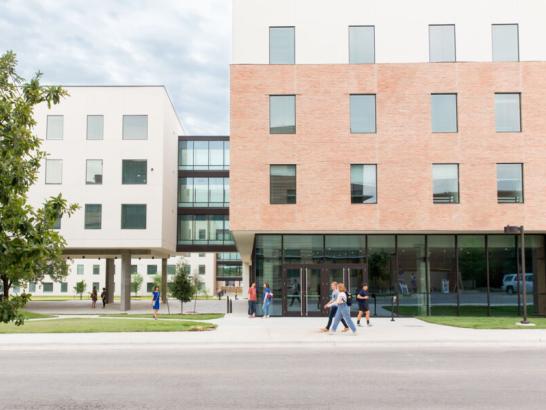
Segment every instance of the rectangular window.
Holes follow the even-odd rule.
[[[223,170],[224,164],[224,141],[209,141],[209,170]]]
[[[148,282],[147,285],[147,291],[148,293],[152,293],[154,291],[155,283],[153,282]]]
[[[122,184],[147,184],[147,160],[122,160]]]
[[[103,140],[104,136],[104,115],[87,115],[87,140]]]
[[[103,161],[96,159],[87,159],[86,162],[86,184],[102,184],[103,180]]]
[[[66,282],[61,282],[61,293],[67,293],[68,291],[68,283]]]
[[[53,283],[51,282],[43,282],[42,284],[43,288],[43,292],[45,293],[49,293],[53,292]]]
[[[169,264],[168,266],[167,264],[167,273],[168,275],[172,275],[176,274],[176,265]]]
[[[101,229],[102,217],[102,204],[85,204],[85,229]]]
[[[455,25],[429,25],[429,62],[456,62],[455,30]]]
[[[495,93],[496,130],[498,132],[521,132],[521,93]]]
[[[36,282],[29,282],[29,292],[32,293],[36,292]]]
[[[270,165],[270,204],[296,204],[296,165]]]
[[[492,57],[493,61],[519,61],[519,41],[518,24],[492,24]]]
[[[123,115],[123,140],[144,140],[148,139],[148,115]]]
[[[46,167],[45,172],[45,184],[62,184],[62,179],[63,161],[60,159],[46,159],[45,163]]]
[[[351,133],[376,133],[376,96],[371,94],[368,95],[364,94],[354,94],[350,96],[350,123]]]
[[[296,99],[295,95],[270,95],[270,134],[296,134]]]
[[[179,141],[179,168],[183,170],[193,170],[193,141]]]
[[[457,123],[457,94],[431,94],[431,108],[432,128],[432,132],[437,133],[456,133],[458,128]]]
[[[229,178],[224,177],[220,178],[196,178],[187,177],[179,179],[179,198],[178,202],[180,207],[229,207]]]
[[[179,169],[184,170],[229,170],[229,141],[223,141],[195,140],[197,141],[179,141]]]
[[[76,266],[77,270],[77,275],[83,275],[84,273],[84,266],[83,264],[79,264]]]
[[[61,228],[61,222],[62,218],[59,216],[58,216],[54,224],[52,229],[56,230],[60,230]]]
[[[206,266],[204,265],[199,265],[198,267],[198,271],[200,275],[205,275],[206,273]]]
[[[158,270],[157,265],[153,264],[148,264],[147,267],[147,275],[156,275]]]
[[[519,163],[511,164],[506,163],[502,164],[497,164],[497,197],[498,203],[524,203],[523,178],[523,164]]]
[[[122,204],[121,227],[121,229],[146,229],[146,225],[147,207],[145,204]]]
[[[433,191],[433,203],[437,204],[454,203],[459,203],[459,175],[458,164],[433,164],[432,167]]]
[[[375,63],[375,30],[374,26],[349,26],[349,64],[358,64]]]
[[[204,253],[199,253],[198,256],[200,257],[204,257],[207,255]]]
[[[100,288],[100,283],[98,282],[93,282],[92,285],[92,290],[93,288],[96,289],[98,291]]]
[[[269,27],[269,64],[295,64],[295,27]]]
[[[178,243],[181,244],[233,244],[233,239],[230,232],[229,223],[229,217],[226,215],[178,215]]]
[[[356,204],[373,204],[377,203],[377,165],[373,164],[351,164],[351,203]]]
[[[46,140],[63,140],[64,119],[64,115],[47,115],[47,121]]]
[[[92,267],[92,271],[93,275],[99,275],[100,273],[100,265],[96,264],[95,263]]]
[[[137,274],[138,272],[138,265],[132,264],[130,268],[130,271],[131,275],[133,274]]]

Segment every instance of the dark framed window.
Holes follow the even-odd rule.
[[[169,264],[168,266],[167,264],[167,273],[168,275],[172,275],[176,274],[176,265]]]
[[[433,203],[438,204],[446,204],[448,203],[455,204],[459,203],[459,164],[433,164],[432,167],[433,193]]]
[[[457,94],[452,93],[448,94],[431,94],[431,107],[432,133],[455,133],[458,131],[457,116]]]
[[[102,221],[102,204],[85,204],[85,229],[101,229]]]
[[[523,163],[499,163],[496,165],[497,169],[497,199],[498,203],[524,203],[523,171]]]
[[[122,160],[122,184],[147,184],[147,160]]]
[[[147,293],[151,293],[153,292],[155,287],[155,283],[153,282],[148,282],[147,285]]]
[[[122,138],[125,140],[148,140],[148,115],[123,115],[123,134]]]
[[[518,24],[492,24],[492,61],[519,61],[519,28]]]
[[[178,215],[178,244],[193,244],[202,245],[206,244],[213,245],[232,245],[234,242],[230,230],[229,215]]]
[[[95,263],[92,267],[92,271],[93,275],[99,275],[100,273],[100,265],[96,264]]]
[[[295,27],[291,26],[285,27],[269,27],[269,64],[295,64]]]
[[[456,62],[456,51],[455,28],[454,24],[429,25],[429,62]]]
[[[496,132],[521,132],[521,93],[495,93],[495,104],[496,126]]]
[[[153,264],[148,264],[147,267],[147,275],[156,275],[158,271],[158,269],[157,265]]]
[[[270,165],[270,204],[296,204],[296,165]]]
[[[200,141],[179,141],[179,169],[184,170],[229,170],[230,157],[229,141],[210,141],[206,140]]]
[[[121,204],[121,229],[146,229],[147,209],[147,204]]]
[[[272,95],[269,97],[270,103],[270,134],[296,134],[296,95]]]
[[[179,194],[178,203],[180,207],[200,207],[225,208],[229,206],[229,178],[225,177],[184,177],[179,179]]]
[[[377,203],[377,164],[351,164],[350,174],[351,180],[351,203],[356,204],[373,204]]]
[[[358,64],[375,63],[375,26],[349,26],[349,64]]]
[[[53,292],[53,283],[51,282],[43,282],[42,284],[44,293],[48,293]]]
[[[138,272],[138,265],[132,264],[130,268],[130,271],[131,275],[133,274],[137,274]]]
[[[206,273],[206,265],[199,265],[198,268],[198,273],[201,275],[205,275]]]
[[[350,125],[351,133],[376,133],[376,95],[372,94],[352,94],[350,97]]]
[[[61,282],[61,293],[67,293],[68,291],[68,283],[66,282]]]

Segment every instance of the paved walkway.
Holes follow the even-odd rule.
[[[320,327],[325,324],[325,318],[290,318],[250,319],[242,313],[236,313],[210,322],[218,324],[218,329],[211,332],[112,333],[72,334],[12,334],[0,335],[0,349],[60,349],[97,349],[129,349],[133,348],[145,349],[170,348],[174,349],[187,348],[234,348],[257,349],[272,347],[311,347],[388,348],[405,349],[454,345],[471,348],[494,345],[508,347],[524,346],[546,349],[546,330],[530,329],[504,330],[474,330],[434,325],[410,318],[397,319],[393,323],[387,318],[372,319],[373,327],[360,328],[357,337],[348,333],[331,335],[319,332]],[[245,305],[244,301],[234,304],[234,310],[241,312]],[[208,304],[203,302],[198,312],[203,312],[206,306],[212,309],[213,303]]]

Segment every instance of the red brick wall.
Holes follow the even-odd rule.
[[[297,65],[293,66],[235,65],[231,66],[231,194],[230,215],[232,231],[272,231],[276,232],[327,231],[427,231],[499,231],[507,224],[524,224],[529,231],[546,232],[546,62],[519,63],[379,64],[369,65]],[[498,162],[524,162],[524,204],[496,204],[496,166]],[[432,204],[431,163],[460,163],[460,204]],[[297,164],[297,205],[269,205],[269,163]],[[269,94],[297,94],[297,135],[269,135]],[[378,163],[378,204],[350,204],[350,163]],[[377,93],[377,134],[352,134],[349,128],[349,96],[353,93]],[[522,92],[522,133],[495,133],[494,92]],[[431,133],[430,93],[456,92],[458,96],[458,134]]]

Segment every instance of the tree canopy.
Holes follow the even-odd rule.
[[[0,277],[3,287],[3,300],[0,304],[0,321],[4,322],[15,321],[22,324],[22,316],[17,313],[19,308],[25,305],[28,298],[9,297],[9,290],[13,284],[19,285],[39,281],[46,275],[57,281],[68,274],[68,268],[63,252],[66,242],[57,230],[53,229],[58,218],[71,214],[77,209],[77,205],[71,204],[60,194],[45,200],[42,206],[35,208],[28,203],[28,191],[37,180],[40,166],[47,155],[41,148],[41,138],[33,133],[36,122],[33,116],[35,105],[45,104],[49,107],[60,102],[61,98],[69,94],[59,86],[40,86],[40,71],[31,80],[26,81],[16,73],[17,60],[14,52],[8,51],[0,57]]]

